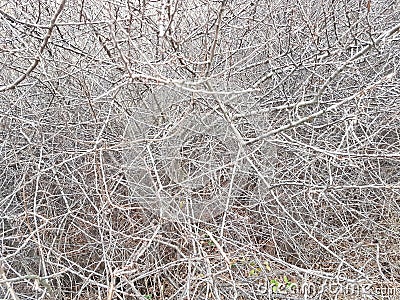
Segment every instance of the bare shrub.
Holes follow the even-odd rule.
[[[70,1],[0,1],[0,138],[0,299],[267,299],[280,282],[285,287],[310,283],[321,290],[319,298],[332,299],[339,296],[324,288],[326,283],[395,285],[399,278],[399,115],[399,1],[280,1],[178,1]],[[296,298],[307,298],[303,291],[297,290]]]

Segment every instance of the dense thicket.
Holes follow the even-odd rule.
[[[263,299],[267,299],[274,283],[310,283],[320,288],[324,283],[395,285],[399,280],[400,197],[399,193],[400,151],[400,65],[400,3],[393,0],[295,0],[213,1],[209,0],[111,1],[79,0],[40,1],[0,1],[0,299]],[[320,299],[334,299],[335,293],[324,289]],[[308,297],[298,289],[295,297]]]

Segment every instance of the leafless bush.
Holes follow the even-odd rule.
[[[120,1],[65,1],[0,1],[0,98],[0,243],[0,299],[269,299],[274,282],[292,283],[321,282],[386,284],[394,286],[399,280],[399,165],[400,151],[399,52],[399,1],[337,0],[204,1],[200,0]],[[317,297],[327,300],[336,296],[324,289]]]

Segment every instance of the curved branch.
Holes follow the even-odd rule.
[[[57,18],[58,18],[65,6],[66,0],[62,0],[56,12],[51,20],[48,30],[41,44],[38,52],[35,58],[35,59],[26,71],[18,78],[12,83],[8,85],[0,87],[0,92],[3,92],[12,89],[16,88],[18,84],[19,84],[28,77],[33,70],[37,67],[40,61],[40,58],[43,52],[46,47],[54,29]]]

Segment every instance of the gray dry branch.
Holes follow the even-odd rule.
[[[295,0],[213,1],[209,0],[115,1],[76,0],[60,1],[0,1],[0,299],[270,299],[274,297],[300,299],[360,299],[377,296],[378,287],[398,288],[400,269],[400,85],[400,6],[398,0]]]

